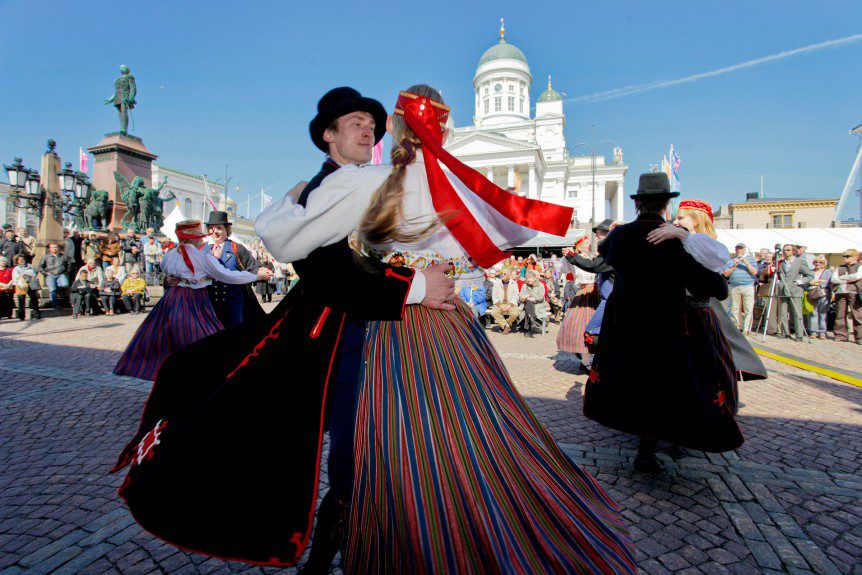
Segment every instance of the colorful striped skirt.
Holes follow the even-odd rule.
[[[712,345],[713,353],[713,358],[716,364],[718,377],[718,390],[734,415],[738,412],[738,378],[731,348],[722,328],[722,323],[712,306],[701,306],[691,308],[702,320],[706,329],[706,333]],[[734,324],[733,329],[739,331]],[[722,309],[719,313],[724,313]]]
[[[593,477],[571,462],[528,408],[482,328],[466,306],[460,303],[456,311],[446,312],[409,305],[401,322],[370,322],[366,339],[364,372],[359,391],[355,443],[355,476],[344,567],[348,574],[410,573],[416,575],[466,573],[635,573],[633,548],[619,508]]]
[[[211,301],[206,289],[194,289],[182,287],[172,287],[166,293],[147,315],[119,360],[113,372],[118,375],[127,375],[141,379],[154,380],[159,367],[163,361],[169,354],[205,337],[224,329],[213,309]]]
[[[557,346],[560,351],[585,355],[590,354],[584,341],[584,331],[595,313],[600,301],[600,295],[598,290],[594,289],[594,285],[590,284],[577,293],[560,326],[557,338]]]

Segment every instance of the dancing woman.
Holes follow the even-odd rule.
[[[586,366],[590,365],[588,359],[589,352],[584,339],[585,328],[592,318],[599,303],[599,293],[595,288],[595,274],[584,270],[579,267],[575,267],[575,275],[576,285],[580,288],[577,292],[560,327],[556,341],[558,349],[565,352],[577,354]],[[575,242],[575,252],[584,259],[590,259],[589,254],[591,243],[587,235]]]
[[[126,375],[142,379],[154,380],[159,367],[169,354],[224,328],[216,316],[205,288],[215,279],[230,284],[245,284],[262,279],[262,271],[257,275],[249,272],[227,270],[214,257],[199,250],[205,236],[199,220],[187,220],[178,223],[175,230],[180,244],[165,254],[161,269],[166,273],[181,278],[179,284],[166,292],[139,327],[114,369],[115,374]]]
[[[347,573],[387,573],[550,572],[631,573],[635,570],[631,545],[618,508],[592,477],[571,462],[537,420],[514,387],[498,355],[467,306],[460,304],[454,312],[409,306],[402,322],[370,322],[366,334],[364,379],[360,385],[355,442],[355,478],[344,565]],[[535,201],[516,199],[441,149],[449,110],[436,90],[421,84],[401,93],[388,126],[393,135],[392,166],[357,168],[345,166],[325,180],[304,209],[287,198],[260,216],[256,227],[268,249],[278,260],[293,261],[357,228],[369,250],[385,261],[395,258],[417,268],[449,260],[464,282],[483,281],[478,265],[489,267],[505,257],[504,249],[522,242],[540,229],[562,234],[570,218],[569,210]],[[453,171],[448,177],[439,166],[438,159]]]
[[[674,222],[665,224],[650,233],[647,238],[651,242],[656,244],[676,237],[697,262],[711,271],[720,271],[728,261],[728,250],[717,238],[713,222],[713,215],[710,203],[698,200],[684,200],[679,203]],[[767,378],[766,369],[753,349],[718,300],[711,298],[708,308],[698,305],[692,309],[700,316],[710,329],[722,362],[732,375],[723,385],[727,390],[735,414],[738,409],[738,379],[745,381]]]

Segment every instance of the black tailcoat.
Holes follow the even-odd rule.
[[[316,502],[327,390],[335,371],[337,350],[348,316],[360,320],[400,320],[414,272],[407,268],[395,268],[356,254],[345,240],[316,250],[294,266],[302,279],[262,322],[244,322],[195,343],[168,357],[160,367],[138,431],[121,455],[114,471],[133,463],[120,491],[134,517],[146,530],[175,545],[214,556],[267,565],[296,565],[309,541]]]
[[[615,271],[614,289],[607,302],[593,371],[587,385],[584,406],[586,416],[612,428],[705,451],[720,452],[738,448],[743,440],[729,404],[718,402],[723,367],[717,359],[713,342],[701,316],[694,312],[686,294],[707,306],[710,297],[725,299],[728,287],[722,276],[706,269],[687,253],[677,239],[654,245],[646,241],[646,235],[665,221],[659,217],[642,216],[630,224],[617,227],[599,246],[599,253]]]

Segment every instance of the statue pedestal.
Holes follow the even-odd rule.
[[[39,229],[36,236],[33,265],[38,266],[42,258],[48,250],[47,246],[51,243],[56,243],[62,248],[64,244],[62,214],[62,210],[58,210],[59,219],[54,217],[54,206],[61,204],[62,200],[60,195],[58,174],[61,169],[61,160],[55,153],[47,153],[42,156],[41,167],[41,183],[46,195],[44,210],[39,225]]]
[[[140,138],[118,132],[113,132],[105,135],[100,143],[87,149],[95,158],[92,179],[94,190],[108,190],[108,199],[113,202],[113,211],[108,231],[120,232],[122,228],[121,220],[127,211],[114,176],[114,171],[120,172],[130,183],[135,177],[141,177],[147,187],[151,187],[151,164],[158,157],[149,151]]]

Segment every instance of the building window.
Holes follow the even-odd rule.
[[[502,109],[501,97],[495,97],[494,102],[494,111],[497,112],[501,111]]]
[[[484,101],[484,113],[487,114],[489,113],[489,101],[490,100],[486,99]]]
[[[194,214],[192,210],[192,201],[190,198],[186,198],[184,202],[184,216],[187,218],[195,218]]]
[[[514,86],[515,85],[511,84],[508,86],[509,92],[514,92]]]
[[[522,113],[524,112],[524,102],[523,98],[520,98],[519,101],[519,112]]]
[[[793,219],[792,214],[772,214],[772,228],[793,228]]]
[[[486,95],[487,96],[489,92],[489,88],[486,86],[484,89],[484,95]]]
[[[515,107],[514,102],[515,104],[515,98],[513,97],[508,97],[507,107],[508,111],[513,112],[514,112]]]

